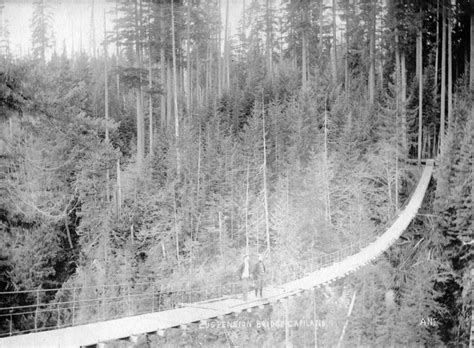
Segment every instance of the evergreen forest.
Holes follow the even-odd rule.
[[[57,289],[41,301],[53,301],[66,296],[61,289],[86,287],[104,290],[107,284],[186,284],[191,287],[235,281],[244,254],[249,254],[253,264],[261,253],[272,280],[297,272],[301,260],[324,256],[383,232],[409,199],[427,159],[435,159],[434,173],[420,211],[409,227],[387,252],[354,274],[290,302],[289,308],[277,307],[240,315],[245,320],[290,318],[319,321],[321,325],[284,328],[190,329],[184,336],[180,331],[158,343],[180,346],[336,346],[338,342],[345,346],[467,346],[471,329],[473,249],[474,57],[474,3],[462,0],[108,0],[106,12],[94,11],[94,0],[83,0],[90,4],[88,16],[101,19],[102,25],[84,29],[84,45],[69,50],[55,41],[52,19],[55,14],[55,1],[30,0],[33,11],[28,30],[31,50],[14,55],[8,24],[0,21],[0,307],[29,305],[38,299],[12,292],[35,289]],[[32,317],[12,318],[0,315],[1,334],[24,331]],[[35,326],[47,325],[48,318],[35,319]],[[10,5],[8,0],[0,1],[0,14]]]

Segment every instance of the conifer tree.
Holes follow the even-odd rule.
[[[470,2],[471,17],[470,15],[470,69],[470,73],[469,77],[470,85],[470,90],[474,92],[474,4],[472,0]]]
[[[141,0],[134,0],[134,19],[135,25],[134,29],[135,41],[135,57],[136,67],[138,71],[138,84],[136,87],[136,108],[137,130],[137,151],[136,155],[137,167],[140,176],[142,172],[145,152],[145,126],[143,104],[143,97],[141,73],[142,65],[142,44],[141,46],[142,36],[141,34],[142,30],[141,25],[142,5]]]
[[[423,125],[423,31],[423,15],[422,4],[420,1],[420,26],[417,32],[417,49],[416,53],[417,55],[418,87],[418,150],[418,164],[420,164],[422,153],[422,147]]]
[[[175,21],[174,0],[171,0],[171,29],[172,37],[171,35],[172,45],[172,54],[173,76],[173,95],[174,117],[174,125],[176,149],[176,164],[177,174],[179,178],[181,171],[181,158],[179,136],[180,132],[179,123],[180,123],[179,118],[178,99],[177,101],[178,96],[177,83],[178,85],[177,74],[177,63],[176,54]]]
[[[443,144],[445,136],[445,118],[446,96],[446,50],[447,44],[446,23],[447,21],[446,6],[443,6],[442,13],[442,38],[441,61],[442,61],[441,66],[441,96],[440,94],[441,102],[440,127],[439,139],[440,143],[439,148],[442,149],[444,148]]]
[[[32,38],[33,56],[38,59],[45,64],[46,56],[48,49],[52,47],[53,41],[53,37],[51,25],[52,17],[51,8],[45,0],[38,0],[34,2],[34,9],[30,25],[32,29]]]
[[[0,54],[5,58],[9,56],[10,54],[10,34],[9,27],[8,29],[9,24],[8,20],[4,14],[4,10],[5,4],[4,0],[1,0],[0,3]]]

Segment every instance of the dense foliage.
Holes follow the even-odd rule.
[[[339,10],[327,9],[322,1],[284,1],[279,8],[270,1],[251,1],[243,13],[238,36],[229,38],[220,18],[220,2],[177,1],[173,3],[119,0],[109,15],[116,19],[106,38],[116,49],[112,57],[76,52],[51,53],[50,8],[37,0],[32,23],[34,45],[32,55],[14,59],[7,49],[1,59],[0,84],[0,120],[4,125],[0,141],[0,291],[156,281],[219,282],[232,278],[244,254],[268,253],[266,261],[273,273],[304,258],[328,253],[382,230],[408,198],[420,172],[409,159],[437,157],[436,174],[420,215],[396,244],[379,260],[350,279],[290,303],[289,315],[304,320],[323,320],[316,339],[322,346],[336,346],[353,293],[355,302],[344,340],[366,346],[433,345],[467,342],[470,322],[469,271],[472,258],[473,204],[472,200],[474,119],[464,66],[468,35],[467,4],[449,5],[447,1],[426,2],[396,1],[384,8],[380,1],[333,1]],[[285,329],[195,332],[177,341],[222,343],[229,340],[241,345],[258,342],[271,346],[285,342]],[[440,66],[442,12],[454,24],[453,29],[454,102],[441,98]],[[301,327],[290,335],[294,345],[315,345],[314,327]],[[243,319],[285,318],[284,307],[273,310]],[[0,305],[29,304],[33,299],[2,295]],[[423,30],[422,73],[413,62],[420,51],[414,44]],[[451,117],[440,116],[442,102],[449,105]],[[440,135],[440,123],[446,122],[446,135]],[[417,144],[420,129],[423,136],[422,146]],[[418,123],[421,103],[423,125]],[[1,329],[11,325],[3,319]]]

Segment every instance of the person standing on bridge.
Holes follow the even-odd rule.
[[[238,271],[239,275],[240,278],[242,282],[242,286],[243,300],[247,302],[247,296],[249,285],[250,274],[249,255],[244,255],[244,260]]]
[[[263,291],[264,279],[266,271],[265,264],[264,266],[263,259],[263,255],[260,254],[258,257],[258,261],[253,270],[253,274],[255,281],[255,296],[257,296],[259,292],[260,293],[260,297],[263,297]]]

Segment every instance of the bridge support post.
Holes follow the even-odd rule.
[[[285,300],[285,347],[288,348],[290,347],[289,332],[289,318],[288,307],[288,303],[289,299],[287,297]]]
[[[96,311],[96,315],[97,319],[95,320],[99,319],[100,320],[101,304],[100,298],[95,297],[97,298],[93,301],[96,301],[97,306]],[[96,290],[96,294],[97,296],[98,289],[97,287]]]
[[[317,320],[316,303],[316,288],[314,288],[313,291],[313,305],[314,331],[314,347],[317,348],[318,346],[317,342],[318,342],[317,330],[318,328]]]
[[[160,307],[162,298],[163,290],[163,285],[161,282],[160,287],[160,291],[158,297],[158,311],[160,311]]]
[[[128,314],[131,315],[131,310],[130,293],[130,286],[131,285],[127,284],[127,296],[128,310]]]
[[[61,303],[57,302],[57,327],[59,330],[60,326],[60,304]]]
[[[73,291],[72,308],[72,326],[74,326],[75,322],[75,304],[76,300],[75,296],[76,296],[75,292],[75,288],[73,288],[72,291]]]
[[[105,315],[105,297],[106,297],[105,293],[106,289],[104,284],[102,287],[101,301],[101,316],[102,320],[105,320],[106,316]]]
[[[141,341],[146,341],[146,334],[138,334],[136,335],[131,335],[129,338],[129,342],[135,344],[139,343]]]
[[[39,290],[36,290],[36,306],[34,320],[34,329],[36,333],[37,331],[37,321],[38,317],[39,295]]]
[[[152,286],[152,312],[156,311],[155,310],[155,283],[153,283]]]

